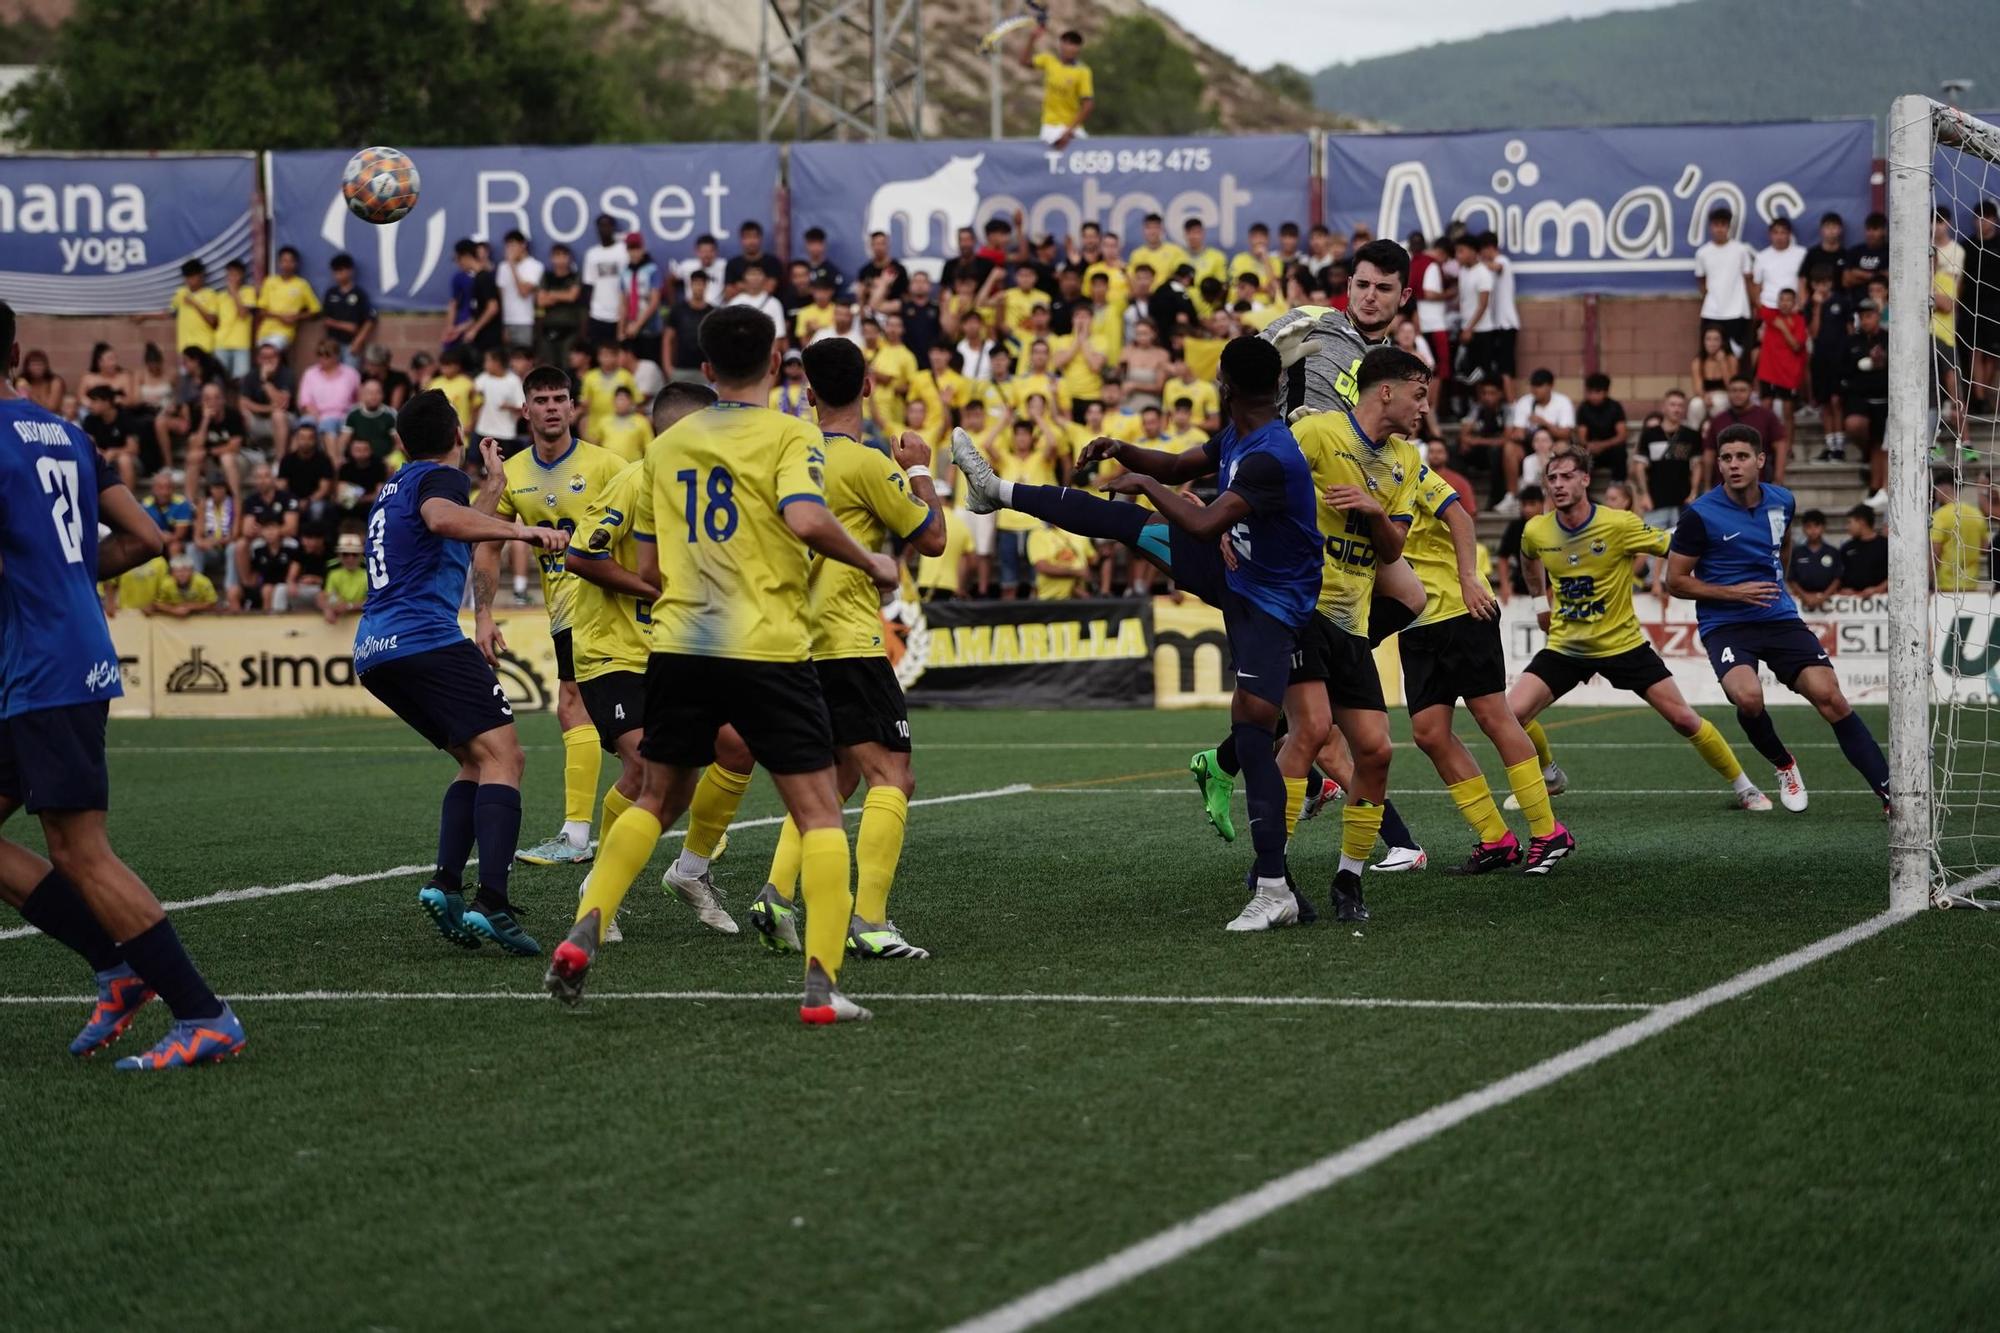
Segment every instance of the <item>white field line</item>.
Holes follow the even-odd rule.
[[[226,904],[263,898],[324,891],[385,880],[425,874],[434,868],[434,863],[427,862],[358,874],[331,874],[314,880],[222,891],[192,899],[164,902],[162,906],[171,911]],[[1021,783],[987,790],[916,799],[908,803],[913,807],[940,805],[982,800],[1025,794],[1035,789],[1029,784]],[[786,816],[770,816],[736,822],[730,826],[731,831],[781,824]],[[32,927],[22,926],[0,930],[0,941],[26,937],[39,933]],[[665,838],[684,835],[685,828],[678,828],[661,835]],[[850,815],[861,813],[858,806],[843,812]]]
[[[882,1007],[911,1003],[1258,1008],[1303,1008],[1477,1012],[1600,1013],[1651,1012],[1656,1006],[1640,1003],[1529,1001],[1494,1001],[1376,997],[1209,996],[1052,994],[913,993],[870,996],[870,1003]],[[548,1001],[542,990],[471,992],[441,991],[349,991],[313,990],[228,995],[231,1004],[342,1002],[379,1003]],[[694,991],[590,992],[589,1001],[696,1002],[767,1002],[796,1000],[797,991]],[[92,1004],[95,996],[0,996],[0,1006]]]
[[[325,754],[433,753],[432,748],[419,742],[405,744],[233,745],[112,745],[107,753],[140,755]],[[975,752],[1109,751],[1174,751],[1191,753],[1208,747],[1217,739],[1213,735],[1181,741],[1151,742],[1112,741],[1098,742],[1028,741],[1008,742],[925,742],[918,753],[966,751]],[[1643,742],[1625,743],[1557,741],[1561,751],[1584,750],[1687,749],[1687,742]],[[1789,743],[1791,750],[1832,750],[1840,747],[1833,742]],[[560,752],[563,746],[523,745],[524,750],[534,752]],[[1476,734],[1466,733],[1466,740],[1478,740]]]
[[[1908,914],[1884,913],[1748,970],[1483,1087],[1432,1108],[1182,1222],[977,1317],[954,1326],[947,1333],[1018,1333],[1043,1323],[1298,1202],[1322,1192],[1479,1115],[1540,1090],[1644,1042],[1716,1006],[1728,1002],[1870,938],[1908,918]]]
[[[1034,786],[1033,794],[1090,795],[1187,795],[1189,787],[1121,787],[1107,784],[1093,787]],[[1710,795],[1725,798],[1732,796],[1717,786],[1699,788],[1661,789],[1615,788],[1611,789],[1575,788],[1567,795],[1591,797],[1597,796],[1620,797],[1683,796]],[[1389,797],[1396,801],[1424,797],[1442,797],[1451,794],[1444,789],[1416,788],[1393,790]],[[1871,791],[1835,790],[1812,792],[1813,799],[1848,797],[1864,798],[1879,803],[1879,798]]]

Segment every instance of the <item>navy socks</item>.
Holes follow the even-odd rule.
[[[463,874],[475,841],[475,798],[480,786],[473,781],[457,780],[448,787],[441,804],[438,861],[438,879],[442,887],[457,891],[462,890]]]
[[[506,907],[509,873],[517,849],[521,817],[520,793],[517,788],[496,784],[481,784],[477,788],[473,804],[473,815],[480,865],[478,900],[500,907]]]

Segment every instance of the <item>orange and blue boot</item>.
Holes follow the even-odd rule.
[[[141,1008],[154,998],[154,991],[127,965],[121,964],[115,968],[97,974],[99,993],[98,1001],[89,1021],[68,1046],[70,1053],[80,1058],[87,1058],[115,1043],[125,1032]]]
[[[219,1062],[237,1055],[245,1049],[247,1042],[243,1027],[226,1003],[221,1012],[210,1018],[175,1021],[161,1040],[147,1052],[119,1059],[114,1068],[126,1071],[155,1071]]]

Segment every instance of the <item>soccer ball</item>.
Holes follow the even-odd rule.
[[[354,215],[371,224],[384,225],[398,221],[410,212],[418,200],[420,179],[417,167],[407,154],[393,147],[377,146],[362,149],[351,157],[343,172],[342,193],[347,206]]]

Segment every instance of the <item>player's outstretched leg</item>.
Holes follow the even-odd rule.
[[[976,513],[986,513],[1007,507],[1042,519],[1061,529],[1083,536],[1136,546],[1154,514],[1141,506],[1119,502],[1070,487],[1018,484],[998,478],[987,459],[961,427],[953,430],[952,456],[966,491],[968,509]]]
[[[478,765],[462,752],[460,773],[448,787],[441,802],[437,868],[419,894],[419,904],[431,918],[442,935],[452,943],[468,949],[478,949],[481,938],[464,926],[463,874],[475,842],[475,804],[478,787]]]

